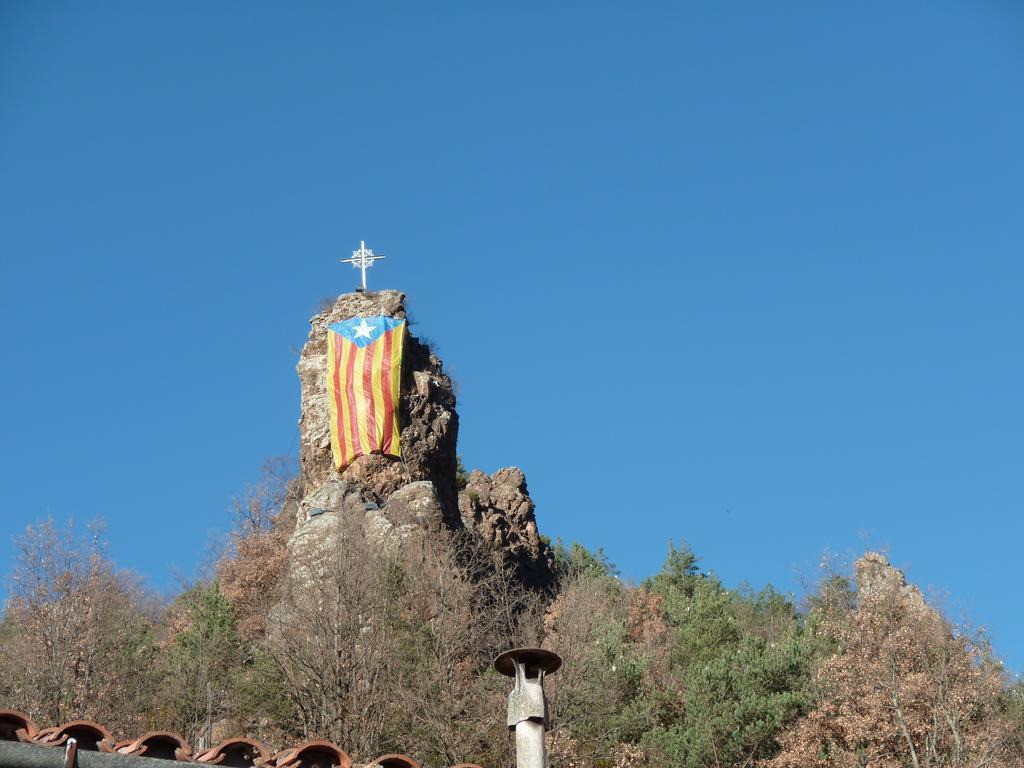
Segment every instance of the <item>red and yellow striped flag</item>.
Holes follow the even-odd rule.
[[[327,386],[330,397],[331,441],[335,465],[340,472],[358,456],[373,453],[401,456],[397,416],[400,391],[401,365],[406,320],[384,316],[351,318],[328,326],[328,347]]]

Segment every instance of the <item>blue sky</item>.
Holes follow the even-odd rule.
[[[10,535],[43,516],[107,519],[113,557],[162,590],[195,571],[211,538],[228,525],[228,503],[269,456],[294,452],[298,406],[297,355],[318,299],[352,289],[358,273],[339,263],[363,240],[389,257],[370,272],[370,286],[406,290],[419,334],[434,340],[459,386],[460,450],[468,465],[491,470],[516,463],[526,471],[542,532],[604,549],[629,577],[640,579],[659,568],[669,539],[684,538],[722,579],[798,592],[826,550],[845,556],[883,547],[912,580],[941,594],[953,614],[984,626],[1012,669],[1024,669],[1020,563],[1024,505],[1024,357],[1021,353],[1024,203],[1024,6],[1014,2],[794,3],[36,3],[0,4],[0,303],[6,361],[0,381],[3,528]],[[9,572],[15,553],[7,534],[0,541],[0,571]]]

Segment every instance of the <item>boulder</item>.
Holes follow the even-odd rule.
[[[547,588],[554,580],[554,561],[553,554],[538,532],[535,516],[535,507],[528,491],[525,476],[518,467],[503,468],[490,475],[478,470],[472,472],[464,490],[459,497],[460,511],[464,525],[476,530],[492,549],[503,556],[507,564],[514,568],[524,582],[534,587]]]

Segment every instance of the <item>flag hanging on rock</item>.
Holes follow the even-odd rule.
[[[379,453],[401,456],[397,417],[400,389],[401,363],[405,333],[405,320],[386,316],[354,317],[331,325],[327,332],[328,347],[327,386],[330,398],[331,442],[335,465],[340,471],[360,455]]]

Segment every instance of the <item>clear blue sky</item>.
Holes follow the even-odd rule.
[[[661,565],[669,538],[684,538],[724,581],[796,591],[827,548],[844,556],[880,546],[917,582],[948,596],[954,612],[985,626],[1012,669],[1024,669],[1021,557],[1024,503],[1024,257],[1024,5],[1014,2],[798,3],[46,3],[8,0],[0,4],[0,309],[5,345],[0,391],[2,573],[13,565],[10,535],[44,515],[107,518],[113,557],[164,590],[195,569],[212,533],[226,528],[228,500],[256,475],[263,458],[294,451],[299,391],[294,366],[317,300],[353,288],[357,273],[338,262],[363,239],[390,258],[371,272],[371,285],[407,291],[420,334],[433,338],[459,385],[460,450],[469,466],[525,468],[543,533],[603,547],[628,577],[643,578]]]

